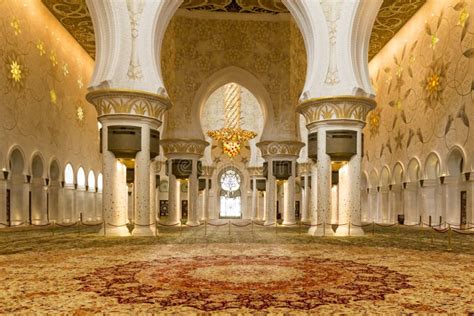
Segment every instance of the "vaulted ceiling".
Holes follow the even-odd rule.
[[[369,51],[369,59],[375,56],[420,8],[427,0],[384,0],[376,20],[372,34]],[[60,22],[72,35],[87,52],[93,58],[95,58],[95,42],[94,31],[91,18],[84,0],[41,0],[45,5]],[[226,13],[251,14],[268,14],[272,15],[285,14],[289,14],[289,12],[280,0],[184,0],[181,9],[191,11],[201,11]]]

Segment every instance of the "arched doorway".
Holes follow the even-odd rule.
[[[465,183],[463,178],[464,162],[464,155],[460,148],[454,148],[449,155],[447,161],[447,171],[448,175],[444,178],[445,194],[445,217],[448,224],[459,226],[463,226],[467,224],[467,192],[465,188]]]
[[[58,163],[55,159],[50,163],[49,176],[50,180],[48,190],[48,196],[49,220],[59,221],[59,190],[60,168]]]
[[[28,211],[28,194],[27,183],[25,183],[24,168],[25,161],[22,152],[18,149],[14,149],[10,155],[9,166],[11,172],[10,181],[10,190],[7,190],[7,221],[11,226],[25,224],[29,222]]]
[[[242,197],[241,186],[242,178],[239,172],[235,167],[229,167],[221,171],[220,180],[220,196],[219,200],[220,204],[219,218],[242,218]]]
[[[46,192],[44,188],[43,171],[44,165],[43,160],[40,155],[35,155],[32,162],[32,170],[31,193],[31,211],[30,215],[32,224],[41,224],[45,221],[47,221],[47,209]]]

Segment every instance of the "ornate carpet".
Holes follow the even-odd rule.
[[[378,248],[350,248],[339,246],[241,244],[198,244],[192,245],[173,244],[144,246],[118,246],[111,248],[76,249],[0,256],[0,313],[61,313],[92,314],[101,312],[112,313],[211,313],[351,313],[388,314],[411,313],[452,313],[464,314],[474,311],[474,273],[473,256],[444,253]]]

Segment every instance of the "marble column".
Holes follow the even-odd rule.
[[[128,190],[126,183],[126,166],[117,160],[112,152],[108,151],[107,143],[108,137],[108,125],[103,122],[102,131],[103,135],[102,142],[102,153],[103,161],[102,165],[103,175],[103,192],[102,197],[103,215],[103,219],[106,223],[105,228],[105,234],[108,236],[129,236],[130,234],[126,225],[128,222],[127,214],[128,208],[127,202]]]
[[[7,194],[7,180],[3,178],[1,178],[0,181],[0,223],[6,225],[8,224],[7,221],[6,196]],[[0,229],[1,228],[5,227],[2,225],[0,225]],[[0,177],[5,176],[2,174],[0,174]],[[6,172],[6,170],[3,171]]]
[[[38,225],[45,224],[47,220],[46,197],[46,192],[44,185],[44,180],[41,178],[33,178],[31,186],[31,199],[32,219],[32,223]]]
[[[421,213],[423,223],[428,224],[430,223],[430,216],[431,218],[431,225],[437,225],[438,223],[440,214],[438,213],[437,196],[438,181],[433,179],[428,179],[423,181],[423,185],[421,189],[422,202]]]
[[[284,181],[284,196],[283,217],[283,225],[292,225],[296,224],[295,203],[295,189],[296,167],[296,158],[291,160],[291,170],[290,177]]]
[[[303,222],[308,222],[310,218],[308,210],[309,208],[309,201],[311,194],[311,190],[309,180],[309,176],[308,174],[304,174],[303,173],[302,178],[303,183],[302,188],[301,215],[300,221]]]
[[[274,161],[292,161],[292,168],[290,171],[290,182],[287,188],[287,198],[281,207],[284,209],[283,216],[285,217],[286,212],[287,220],[291,220],[290,208],[292,211],[293,221],[294,223],[294,186],[296,170],[296,160],[302,147],[304,146],[304,143],[293,141],[264,141],[256,144],[268,165],[265,198],[265,206],[266,210],[265,215],[265,225],[273,225],[276,221],[276,185],[277,187],[276,179],[274,175],[273,164]]]
[[[168,202],[168,218],[166,222],[167,225],[175,225],[179,223],[181,219],[179,212],[180,200],[180,183],[178,179],[172,173],[172,160],[170,159],[167,166],[168,170],[169,183]]]
[[[252,220],[256,220],[258,217],[258,204],[257,206],[258,200],[258,196],[257,185],[257,181],[256,177],[252,177],[251,179],[252,183],[252,195],[251,212],[252,216],[251,217]]]
[[[405,186],[403,193],[404,197],[404,203],[405,225],[414,225],[419,223],[418,197],[418,186],[419,186],[418,182],[407,182]]]
[[[443,183],[445,196],[445,216],[443,216],[444,220],[449,224],[454,225],[460,225],[460,194],[459,183],[461,179],[460,176],[446,176]]]
[[[362,132],[363,124],[352,123],[354,124],[349,128],[357,132],[357,153],[351,157],[349,161],[339,170],[339,223],[341,224],[350,223],[350,230],[348,225],[338,226],[336,233],[337,236],[362,236],[364,233],[361,227],[361,197],[360,192],[362,149]]]
[[[369,217],[368,221],[370,222],[374,221],[376,222],[380,222],[379,206],[378,197],[378,193],[377,188],[369,188],[368,196],[369,208]]]
[[[197,170],[197,166],[198,160],[193,158],[192,163],[192,173],[189,178],[188,195],[188,219],[187,224],[193,226],[200,225],[200,220],[197,206],[198,192],[199,186]]]
[[[390,211],[390,202],[389,197],[390,193],[389,188],[388,186],[382,186],[378,188],[379,200],[380,219],[381,223],[389,223],[390,221],[389,215]]]
[[[471,173],[467,175],[466,181],[467,193],[467,223],[471,225],[469,226],[474,226],[474,172],[471,172]]]

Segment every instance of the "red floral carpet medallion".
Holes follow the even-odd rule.
[[[344,304],[354,301],[367,300],[372,301],[385,299],[385,295],[395,293],[401,289],[413,288],[408,282],[408,277],[382,266],[376,266],[341,260],[321,259],[309,257],[265,256],[195,256],[190,258],[174,257],[149,261],[141,261],[99,269],[88,275],[78,278],[82,283],[81,290],[95,292],[104,297],[116,297],[119,303],[126,304],[143,303],[158,304],[164,308],[176,306],[188,306],[204,311],[215,311],[236,308],[247,308],[255,310],[261,310],[269,308],[285,308],[303,310],[309,310],[325,304]]]

